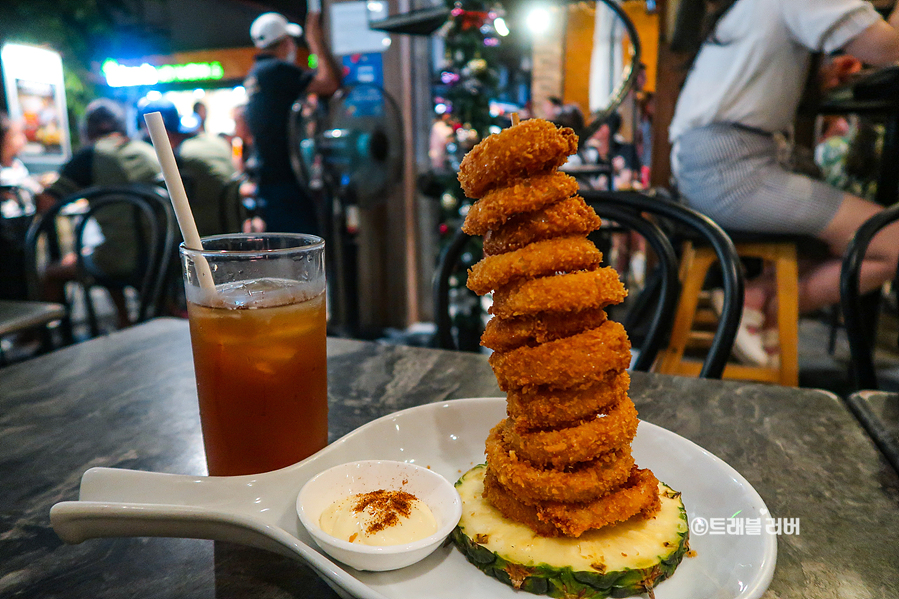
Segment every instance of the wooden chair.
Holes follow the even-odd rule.
[[[781,350],[779,366],[754,366],[727,364],[723,373],[724,378],[764,381],[790,386],[798,386],[798,276],[796,236],[785,236],[730,233],[737,254],[741,259],[752,258],[774,266],[778,300],[778,330]],[[718,259],[713,248],[690,241],[685,241],[681,259],[682,294],[679,301],[670,343],[659,369],[662,373],[693,375],[699,372],[699,362],[683,357],[690,342],[702,339],[702,333],[695,331],[701,292],[709,271]]]

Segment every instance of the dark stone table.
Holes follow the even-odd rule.
[[[891,464],[899,473],[899,393],[871,390],[865,390],[853,394],[847,397],[847,404]]]
[[[205,474],[187,322],[161,319],[0,370],[0,597],[120,598],[333,597],[337,596],[303,564],[264,551],[209,541],[153,538],[97,539],[73,546],[62,544],[50,526],[49,507],[60,501],[77,499],[81,474],[90,467],[102,466],[187,474]],[[822,391],[652,375],[634,374],[631,394],[643,418],[692,440],[732,465],[756,488],[776,516],[801,519],[801,535],[780,536],[777,569],[766,598],[836,599],[844,597],[882,599],[899,597],[899,478],[837,396]],[[484,355],[329,339],[330,436],[332,440],[383,414],[420,404],[456,398],[500,395]]]

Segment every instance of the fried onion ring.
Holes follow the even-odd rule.
[[[564,470],[538,467],[518,458],[514,451],[510,451],[502,442],[503,421],[491,430],[486,442],[487,462],[495,473],[500,484],[522,500],[535,502],[548,501],[581,502],[592,501],[626,482],[634,462],[629,446],[600,455],[587,462],[583,462]]]
[[[518,213],[531,212],[570,197],[578,191],[578,182],[569,175],[556,171],[549,171],[536,174],[531,177],[512,180],[509,184],[491,191],[470,207],[462,227],[463,231],[470,235],[482,235],[489,230],[499,228],[509,219]]]
[[[507,414],[529,428],[563,426],[579,421],[608,407],[627,395],[630,379],[627,371],[609,371],[604,377],[585,386],[577,386],[566,389],[550,389],[538,386],[510,390],[507,395]]]
[[[489,230],[484,234],[483,247],[485,255],[498,255],[519,249],[533,242],[559,236],[577,234],[585,236],[600,227],[601,221],[593,209],[578,195],[545,207],[539,210],[515,215],[498,229]]]
[[[520,458],[544,466],[549,465],[559,469],[592,459],[596,456],[629,445],[636,434],[638,422],[636,409],[632,401],[626,396],[606,410],[573,426],[551,429],[528,429],[520,422],[507,419],[503,432],[503,441]]]
[[[490,313],[500,318],[510,318],[516,316],[535,314],[541,312],[570,312],[594,308],[601,308],[622,302],[628,294],[615,271],[610,266],[590,271],[584,271],[515,282],[494,292]]]
[[[505,319],[493,318],[488,321],[481,339],[481,345],[497,351],[507,351],[525,345],[535,345],[574,335],[586,330],[599,327],[607,318],[605,311],[601,309],[588,309],[577,312],[543,313],[530,316],[524,316]]]
[[[630,364],[630,342],[622,325],[613,321],[606,321],[599,327],[566,338],[548,342],[534,347],[525,346],[506,352],[495,352],[490,356],[489,361],[502,391],[534,385],[546,385],[556,388],[567,388],[602,378],[608,370],[624,370]]]
[[[553,123],[539,119],[530,119],[486,138],[466,154],[459,167],[458,179],[465,194],[471,198],[481,198],[486,191],[516,177],[559,167],[567,161],[567,157],[577,151],[578,137],[571,128],[558,129]]]
[[[484,497],[507,518],[525,524],[540,535],[549,537],[562,536],[580,537],[586,531],[627,520],[639,514],[644,520],[653,517],[661,508],[658,481],[650,470],[634,467],[625,483],[608,494],[593,501],[584,503],[547,502],[532,504],[524,502],[499,483],[492,469],[488,466],[484,482]]]
[[[467,287],[479,295],[484,295],[513,281],[524,278],[529,279],[550,275],[554,273],[587,270],[592,270],[602,261],[602,254],[588,238],[580,236],[568,236],[536,242],[516,251],[496,256],[485,257],[470,269],[468,274]]]

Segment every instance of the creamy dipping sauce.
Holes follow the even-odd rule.
[[[429,536],[437,531],[437,522],[429,508],[412,494],[402,491],[380,489],[376,491],[358,494],[336,501],[323,512],[319,521],[320,526],[324,532],[334,537],[353,543],[377,546],[397,545],[412,542]]]

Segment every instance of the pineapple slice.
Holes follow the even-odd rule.
[[[483,498],[483,481],[487,466],[482,464],[471,469],[461,477],[455,486],[463,500],[463,515],[452,535],[453,541],[472,563],[487,574],[519,590],[561,598],[572,597],[602,599],[609,597],[625,597],[651,591],[653,587],[672,574],[688,550],[689,531],[686,513],[679,493],[660,482],[661,511],[649,520],[635,519],[586,533],[577,538],[562,537],[550,538],[538,536],[527,526],[507,519]]]

